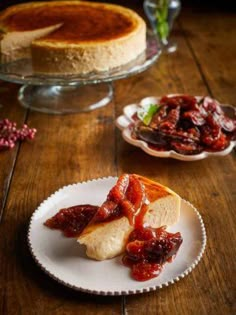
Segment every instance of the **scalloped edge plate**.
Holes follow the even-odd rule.
[[[181,206],[181,213],[179,222],[167,230],[174,232],[180,231],[183,237],[183,242],[174,261],[165,265],[162,272],[159,277],[143,282],[139,282],[132,279],[130,275],[130,269],[122,265],[121,256],[109,260],[101,261],[95,261],[86,257],[84,247],[78,244],[74,239],[63,237],[61,231],[53,231],[44,226],[43,223],[47,219],[55,214],[59,209],[77,204],[101,204],[105,199],[109,190],[117,181],[117,177],[107,177],[71,185],[61,188],[40,204],[33,214],[30,221],[28,235],[28,242],[32,255],[39,266],[53,279],[66,286],[76,290],[99,295],[125,295],[142,293],[156,290],[174,283],[189,274],[196,266],[202,257],[206,244],[206,233],[203,221],[200,214],[193,205],[182,199]]]
[[[123,108],[123,115],[119,116],[115,121],[116,125],[122,132],[122,136],[125,141],[135,146],[140,148],[149,155],[162,158],[172,158],[184,161],[194,161],[203,159],[212,156],[224,156],[230,153],[236,145],[236,141],[231,141],[228,147],[224,150],[215,152],[211,152],[203,151],[202,153],[193,155],[186,155],[180,154],[172,150],[168,151],[159,151],[151,149],[145,141],[141,140],[136,140],[131,136],[132,132],[132,125],[131,125],[133,121],[132,116],[137,110],[138,106],[144,106],[151,103],[157,103],[161,97],[150,96],[142,99],[139,104],[132,104],[128,105]],[[236,109],[230,105],[221,105],[222,107],[226,107],[231,108],[236,113]],[[174,96],[178,94],[170,94],[166,96]],[[194,96],[199,100],[202,96]]]

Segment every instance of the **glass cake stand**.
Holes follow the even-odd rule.
[[[145,53],[140,56],[131,63],[108,72],[92,73],[88,75],[62,75],[60,76],[38,75],[33,72],[30,59],[23,59],[13,62],[0,65],[0,79],[11,82],[23,84],[18,93],[18,98],[23,107],[36,111],[53,114],[61,114],[81,112],[86,112],[104,106],[110,102],[113,96],[113,92],[112,81],[120,79],[143,72],[151,66],[157,59],[161,52],[157,39],[155,34],[148,32],[147,37],[147,47]]]

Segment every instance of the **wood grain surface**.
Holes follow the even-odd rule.
[[[103,108],[89,113],[73,115],[56,116],[27,111],[20,106],[17,100],[18,85],[0,82],[0,118],[7,117],[21,124],[25,121],[31,126],[37,128],[38,132],[33,142],[25,142],[10,151],[0,152],[0,214],[3,213],[0,228],[0,314],[6,315],[57,314],[137,315],[178,314],[183,315],[221,314],[231,315],[236,313],[236,285],[235,281],[236,261],[236,228],[236,156],[234,152],[224,158],[216,157],[194,162],[185,162],[169,159],[160,159],[149,156],[139,149],[124,142],[119,131],[115,128],[114,121],[125,105],[139,101],[143,97],[150,95],[161,95],[171,93],[187,93],[195,95],[210,95],[225,103],[235,104],[236,62],[235,30],[236,24],[235,14],[228,12],[215,12],[210,14],[202,9],[187,10],[183,8],[180,18],[172,34],[172,39],[178,43],[178,49],[176,53],[168,55],[163,54],[156,64],[145,73],[115,82],[115,100]],[[60,285],[42,272],[36,265],[29,252],[26,241],[27,230],[30,217],[39,204],[54,191],[65,185],[88,179],[121,174],[125,172],[137,173],[161,182],[171,188],[198,208],[206,226],[208,240],[206,251],[202,260],[193,272],[176,284],[152,293],[122,297],[102,297],[79,293]]]
[[[20,126],[25,122],[26,116],[26,111],[22,108],[18,106],[16,98],[18,87],[17,85],[6,83],[1,82],[0,91],[0,119],[7,117],[7,118],[16,122]],[[0,157],[0,188],[1,186],[0,193],[0,222],[2,216],[12,176],[19,148],[18,144],[15,149],[10,151],[5,151],[1,152]]]

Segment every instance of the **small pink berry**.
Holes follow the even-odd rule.
[[[2,119],[4,120],[0,120],[0,150],[6,148],[13,148],[15,145],[17,141],[22,141],[26,139],[33,139],[36,132],[35,128],[30,129],[26,124],[23,124],[22,128],[17,130],[17,126],[15,122],[12,122],[7,119]]]

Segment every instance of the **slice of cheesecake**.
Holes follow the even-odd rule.
[[[123,210],[121,216],[105,222],[96,222],[87,226],[77,240],[81,244],[86,245],[86,254],[91,258],[98,260],[103,260],[115,257],[124,252],[129,235],[134,228],[140,225],[156,228],[162,226],[170,226],[174,224],[178,221],[180,213],[180,206],[181,198],[174,192],[168,188],[160,184],[138,175],[131,175],[126,174],[122,176],[129,176],[128,180],[130,181],[130,175],[136,181],[135,185],[137,186],[137,181],[140,183],[143,190],[143,195],[142,202],[137,202],[141,200],[131,196],[130,192],[136,191],[137,192],[139,188],[132,187],[124,187],[130,184],[125,183],[126,177],[122,177],[125,179],[120,186],[126,193],[122,194],[117,194],[115,198],[111,197],[111,192],[114,192],[114,186],[108,196],[107,201],[103,204],[114,202],[118,202],[120,207],[127,205],[127,200],[128,198],[128,209],[132,208],[132,200],[137,206],[133,212],[134,209],[129,210],[129,215],[123,215],[128,212]],[[124,198],[119,203],[118,198]],[[133,215],[131,219],[130,213]],[[127,197],[127,192],[129,190],[128,195]]]
[[[146,45],[146,27],[145,23],[141,17],[133,11],[118,5],[80,1],[50,1],[45,2],[35,2],[22,4],[10,7],[0,14],[0,29],[1,33],[0,44],[3,59],[12,60],[31,54],[34,72],[48,74],[69,74],[76,73],[83,74],[94,72],[106,71],[128,63],[136,58],[145,51]]]

